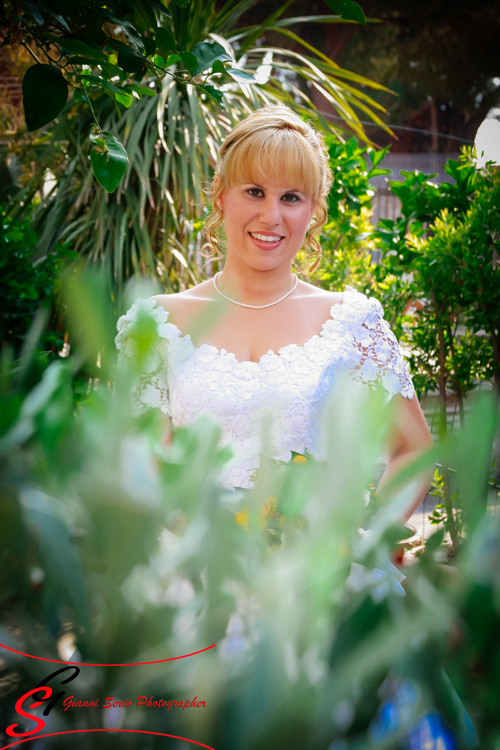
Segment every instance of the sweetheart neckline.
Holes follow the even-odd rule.
[[[348,288],[343,292],[341,292],[341,302],[335,303],[330,307],[330,317],[323,323],[319,334],[314,334],[302,345],[291,343],[279,348],[277,352],[270,349],[260,357],[258,361],[252,360],[238,360],[233,352],[229,352],[223,348],[219,349],[214,345],[205,343],[195,346],[191,339],[190,333],[183,335],[180,329],[173,323],[168,324],[177,330],[178,337],[189,343],[193,348],[193,352],[202,351],[204,347],[214,351],[215,356],[227,356],[234,359],[234,362],[238,365],[255,365],[260,366],[264,358],[270,356],[281,358],[281,352],[286,349],[292,347],[299,350],[305,350],[306,346],[313,340],[322,338],[324,336],[325,328],[333,316],[334,309],[342,307],[346,303],[345,296],[346,291],[353,291]],[[169,312],[160,305],[155,307],[155,309],[162,309],[169,317]]]

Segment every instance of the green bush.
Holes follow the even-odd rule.
[[[471,151],[464,150],[458,162],[449,160],[444,168],[456,182],[437,185],[432,180],[433,176],[417,172],[403,172],[404,181],[389,181],[390,190],[401,200],[401,215],[395,220],[380,220],[375,231],[369,222],[373,192],[368,182],[371,173],[365,165],[365,151],[353,139],[345,146],[330,145],[331,166],[337,177],[330,196],[330,221],[324,229],[322,262],[316,274],[317,282],[328,289],[341,290],[348,284],[381,300],[389,323],[409,353],[411,371],[419,395],[438,390],[444,406],[449,392],[457,398],[463,413],[463,397],[483,381],[500,383],[500,233],[500,173],[490,166],[478,171]],[[385,153],[378,152],[374,165],[377,169]]]
[[[57,315],[57,304],[55,300],[59,289],[58,275],[62,270],[67,260],[78,256],[66,245],[57,244],[52,252],[41,258],[36,258],[37,235],[30,227],[29,217],[21,221],[15,220],[7,213],[5,205],[0,205],[0,294],[2,301],[0,316],[0,341],[2,346],[11,345],[16,355],[20,353],[26,335],[41,305],[48,313],[53,312],[52,323]],[[56,352],[62,348],[64,331],[46,330],[41,340],[42,350]]]
[[[321,236],[322,258],[321,264],[313,276],[314,280],[322,286],[333,291],[342,291],[348,283],[360,291],[371,293],[376,285],[376,266],[372,260],[372,254],[376,252],[376,246],[371,236],[373,228],[370,221],[374,191],[368,179],[391,171],[378,167],[389,149],[379,151],[360,145],[354,136],[344,143],[328,136],[329,163],[333,177],[333,181],[328,201],[329,207],[329,218]],[[373,161],[370,168],[367,163],[367,156]]]
[[[402,340],[410,349],[410,361],[418,391],[424,393],[438,389],[444,410],[448,393],[452,393],[457,399],[463,414],[463,397],[483,381],[500,383],[500,267],[496,260],[500,246],[500,173],[490,166],[478,172],[471,151],[464,150],[458,162],[449,160],[444,169],[457,180],[455,184],[434,185],[431,177],[418,173],[403,173],[405,179],[402,183],[390,182],[390,188],[402,201],[402,215],[396,221],[380,220],[375,237],[382,251],[382,262],[388,273],[404,281],[403,300],[415,309]]]

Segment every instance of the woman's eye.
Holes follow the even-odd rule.
[[[281,198],[286,202],[296,202],[300,199],[299,198],[297,195],[293,194],[286,194]]]
[[[258,197],[262,194],[262,190],[258,188],[252,188],[246,191],[252,197]]]

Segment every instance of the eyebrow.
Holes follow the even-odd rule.
[[[262,190],[266,189],[264,187],[255,182],[249,182],[247,183],[242,183],[245,185],[251,185],[260,189]],[[302,191],[300,189],[296,188],[297,189],[289,189],[283,190],[284,194],[293,192],[296,193],[301,193],[302,195]]]

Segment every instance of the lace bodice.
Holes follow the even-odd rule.
[[[157,334],[133,391],[134,408],[138,412],[155,406],[170,416],[175,426],[191,423],[203,412],[211,414],[220,423],[224,441],[232,445],[235,455],[228,467],[226,481],[229,486],[251,487],[250,474],[258,467],[263,418],[267,418],[271,431],[271,454],[275,459],[290,460],[292,450],[302,454],[307,449],[314,453],[317,447],[319,412],[331,385],[341,372],[348,370],[354,381],[383,386],[389,399],[397,392],[411,399],[415,393],[406,362],[396,339],[386,322],[379,302],[348,287],[342,295],[342,304],[334,304],[320,334],[312,336],[303,346],[292,344],[283,347],[276,353],[270,350],[257,362],[236,360],[235,355],[205,343],[196,348],[188,335],[184,336],[176,326],[168,322],[169,313],[149,299],[139,299],[119,321],[116,341],[120,362],[136,358],[134,329],[139,313],[148,311],[155,321]]]

